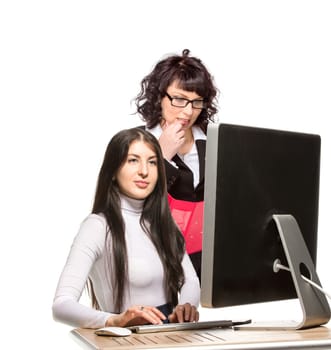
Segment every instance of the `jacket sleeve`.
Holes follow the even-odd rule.
[[[170,190],[173,185],[180,174],[179,170],[175,163],[174,162],[170,162],[166,160],[164,160],[166,173],[167,183],[167,187],[168,191]]]

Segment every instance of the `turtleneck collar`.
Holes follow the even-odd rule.
[[[139,214],[141,214],[145,200],[143,198],[142,200],[138,199],[134,199],[127,196],[121,193],[120,194],[121,208],[124,210]]]

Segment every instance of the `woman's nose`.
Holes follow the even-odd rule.
[[[139,168],[139,173],[141,176],[146,177],[148,174],[148,167],[146,162],[141,162]]]
[[[184,110],[184,113],[188,114],[192,114],[193,110],[192,101],[190,102],[185,106],[183,110]]]

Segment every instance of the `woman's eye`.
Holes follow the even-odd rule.
[[[148,162],[152,165],[156,165],[155,166],[157,165],[157,161],[156,160],[152,160]]]
[[[129,158],[128,161],[129,163],[133,163],[137,162],[137,159],[135,158]]]

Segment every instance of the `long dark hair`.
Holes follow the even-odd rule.
[[[168,88],[174,81],[178,81],[178,87],[184,90],[194,92],[204,98],[206,106],[201,112],[195,123],[198,126],[206,133],[207,125],[209,121],[214,121],[214,116],[217,112],[217,106],[216,108],[218,89],[214,86],[213,78],[201,60],[195,57],[189,56],[190,52],[188,49],[184,49],[181,55],[172,55],[158,62],[155,66],[151,73],[146,76],[141,82],[141,90],[135,100],[137,111],[145,122],[148,128],[153,128],[159,123],[162,115],[161,102]]]
[[[151,146],[157,157],[158,177],[157,183],[152,193],[145,199],[140,223],[145,232],[149,235],[157,250],[163,265],[165,277],[164,286],[168,302],[177,305],[178,301],[178,294],[184,282],[184,274],[181,263],[185,250],[183,236],[174,222],[168,205],[165,169],[161,150],[157,139],[150,133],[140,128],[133,128],[120,131],[112,138],[106,150],[102,166],[99,173],[92,213],[98,214],[102,213],[105,217],[108,225],[106,240],[106,269],[113,274],[108,276],[108,281],[114,290],[114,298],[115,312],[121,312],[123,304],[123,292],[127,286],[127,253],[125,239],[125,223],[122,216],[120,204],[119,189],[116,179],[116,175],[122,164],[126,161],[129,148],[133,141],[141,140]],[[100,308],[93,290],[92,282],[90,279],[88,284],[93,307]]]

